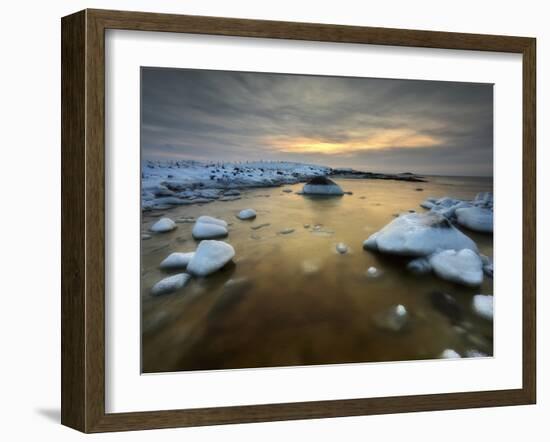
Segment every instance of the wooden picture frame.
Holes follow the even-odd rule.
[[[99,432],[331,417],[528,404],[536,403],[535,283],[536,277],[536,40],[532,38],[301,23],[99,10],[84,10],[62,19],[62,404],[61,420],[63,424],[84,432]],[[134,30],[365,44],[517,53],[523,56],[523,358],[523,385],[519,389],[275,404],[109,414],[105,412],[105,161],[105,29]]]

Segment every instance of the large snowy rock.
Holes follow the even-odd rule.
[[[472,306],[474,311],[480,316],[484,318],[489,320],[493,320],[493,296],[489,295],[478,294],[473,297]]]
[[[469,249],[477,252],[477,245],[472,240],[457,229],[443,216],[435,213],[412,213],[402,215],[393,220],[379,231],[371,235],[363,244],[365,249],[391,254],[407,256],[426,256],[442,250],[454,250]]]
[[[478,232],[491,233],[493,232],[493,211],[485,208],[475,207],[471,207],[469,208],[460,208],[456,210],[457,222],[462,226]]]
[[[220,269],[228,263],[235,256],[235,251],[232,246],[222,241],[206,240],[200,242],[193,257],[187,267],[187,271],[196,276],[206,276]]]
[[[174,230],[177,226],[175,222],[169,218],[165,217],[160,219],[151,226],[150,231],[158,233],[163,233],[168,232]]]
[[[324,176],[313,177],[308,183],[306,183],[303,188],[303,194],[314,195],[337,196],[342,196],[344,193],[341,187],[333,181],[328,178]]]
[[[190,275],[186,273],[181,273],[163,279],[154,285],[151,290],[151,295],[156,296],[171,293],[180,289],[186,285],[190,278]]]
[[[242,220],[250,220],[256,218],[257,215],[255,210],[253,209],[245,209],[241,211],[240,211],[237,217]]]
[[[186,268],[188,264],[194,255],[194,252],[182,253],[176,252],[171,254],[161,262],[160,267],[161,269],[166,270],[182,269]]]
[[[453,250],[445,250],[431,256],[429,260],[435,274],[443,279],[468,286],[478,286],[482,283],[483,279],[482,261],[478,254],[470,249],[463,249],[459,251]]]

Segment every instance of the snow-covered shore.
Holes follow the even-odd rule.
[[[142,203],[142,210],[165,209],[178,205],[197,204],[205,204],[216,200],[227,201],[240,199],[240,193],[238,189],[260,187],[272,187],[308,181],[316,177],[334,176],[344,178],[383,179],[406,181],[423,181],[422,177],[407,173],[401,174],[385,174],[355,171],[351,169],[334,169],[329,167],[303,163],[267,161],[245,162],[207,162],[183,161],[144,161],[141,170],[142,189],[141,193]]]

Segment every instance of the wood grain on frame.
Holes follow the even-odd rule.
[[[533,38],[302,23],[98,10],[85,10],[62,19],[62,423],[84,432],[115,431],[315,418],[527,404],[536,401],[535,302],[536,266],[536,133],[536,46]],[[105,162],[105,29],[117,29],[252,37],[466,50],[509,52],[523,54],[523,379],[522,389],[276,404],[105,414]]]

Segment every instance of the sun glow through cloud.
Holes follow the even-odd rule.
[[[395,148],[425,148],[432,147],[442,144],[442,139],[427,134],[423,134],[410,129],[384,129],[367,132],[351,134],[349,140],[338,142],[333,142],[315,138],[299,137],[294,138],[290,137],[266,140],[266,144],[273,146],[276,150],[286,153],[304,153],[308,154],[343,155],[362,151],[375,150],[383,150]]]

